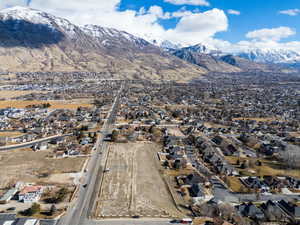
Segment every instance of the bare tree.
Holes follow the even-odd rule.
[[[285,150],[286,151],[281,152],[280,157],[285,164],[290,168],[295,168],[299,167],[300,163],[300,147],[295,145],[288,145]]]

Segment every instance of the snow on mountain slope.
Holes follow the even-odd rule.
[[[151,45],[150,43],[143,39],[135,36],[124,31],[120,31],[116,29],[103,27],[95,25],[86,25],[80,28],[87,34],[96,38],[100,40],[101,44],[105,46],[109,46],[118,43],[121,45],[129,42],[137,47],[142,49],[146,47]]]
[[[244,58],[255,62],[268,63],[291,63],[300,62],[300,54],[296,52],[290,50],[278,49],[279,50],[271,49],[248,49],[250,50],[242,51],[241,52],[234,54],[242,58]]]
[[[89,25],[82,27],[77,26],[65,19],[40,11],[24,7],[14,7],[0,11],[0,71],[87,71],[100,72],[108,77],[127,79],[151,79],[188,80],[197,78],[208,71],[203,68],[195,66],[164,52],[159,47],[155,46],[143,39],[122,31],[98,26]]]
[[[25,21],[29,22],[33,24],[41,24],[46,25],[50,28],[54,30],[59,28],[63,30],[67,35],[74,36],[76,33],[76,29],[78,29],[78,27],[74,25],[67,20],[62,18],[56,17],[44,12],[26,7],[16,6],[17,7],[8,8],[0,11],[0,19],[4,21],[13,20],[18,21]]]

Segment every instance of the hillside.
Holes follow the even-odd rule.
[[[107,73],[113,78],[137,79],[156,79],[179,80],[189,80],[207,72],[205,68],[194,66],[169,54],[164,52],[159,48],[142,39],[118,30],[89,25],[82,27],[77,26],[64,19],[37,10],[21,7],[16,7],[0,11],[0,70],[5,71],[91,71]]]

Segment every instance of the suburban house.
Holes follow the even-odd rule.
[[[300,207],[290,202],[284,201],[286,200],[282,200],[278,202],[279,207],[288,215],[297,220],[299,220],[300,218]]]
[[[236,207],[238,211],[242,216],[247,217],[254,219],[261,220],[265,218],[265,216],[261,209],[256,206],[252,203],[251,202],[249,203],[244,203]]]
[[[13,197],[17,192],[19,190],[16,188],[11,188],[13,189],[9,189],[4,195],[0,197],[0,204],[7,204]]]
[[[277,222],[275,221],[279,221],[288,222],[287,217],[286,215],[278,205],[276,202],[270,200],[265,203],[262,204],[261,207],[264,213],[267,220],[273,222],[271,221]]]
[[[43,190],[43,187],[41,186],[26,186],[19,192],[18,196],[18,200],[24,202],[24,203],[31,202],[37,202],[40,198],[42,194]]]
[[[205,190],[201,183],[196,183],[198,184],[193,184],[189,189],[190,195],[192,198],[194,202],[208,201],[212,199],[213,197],[212,195],[208,195]]]

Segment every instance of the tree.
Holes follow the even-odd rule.
[[[295,168],[299,167],[300,163],[300,147],[295,145],[288,145],[285,150],[280,155],[281,160],[289,167],[291,168]]]
[[[57,209],[55,205],[53,204],[50,209],[49,213],[51,216],[55,214],[57,211]]]
[[[40,204],[36,203],[33,203],[31,207],[24,211],[23,214],[27,216],[31,216],[40,212],[41,208]]]
[[[52,203],[56,204],[62,202],[66,197],[68,193],[68,189],[66,188],[62,188],[60,189],[56,192],[54,197],[51,197],[45,200],[48,203]]]
[[[119,134],[120,133],[116,130],[113,130],[112,133],[111,139],[113,142],[117,141]]]

